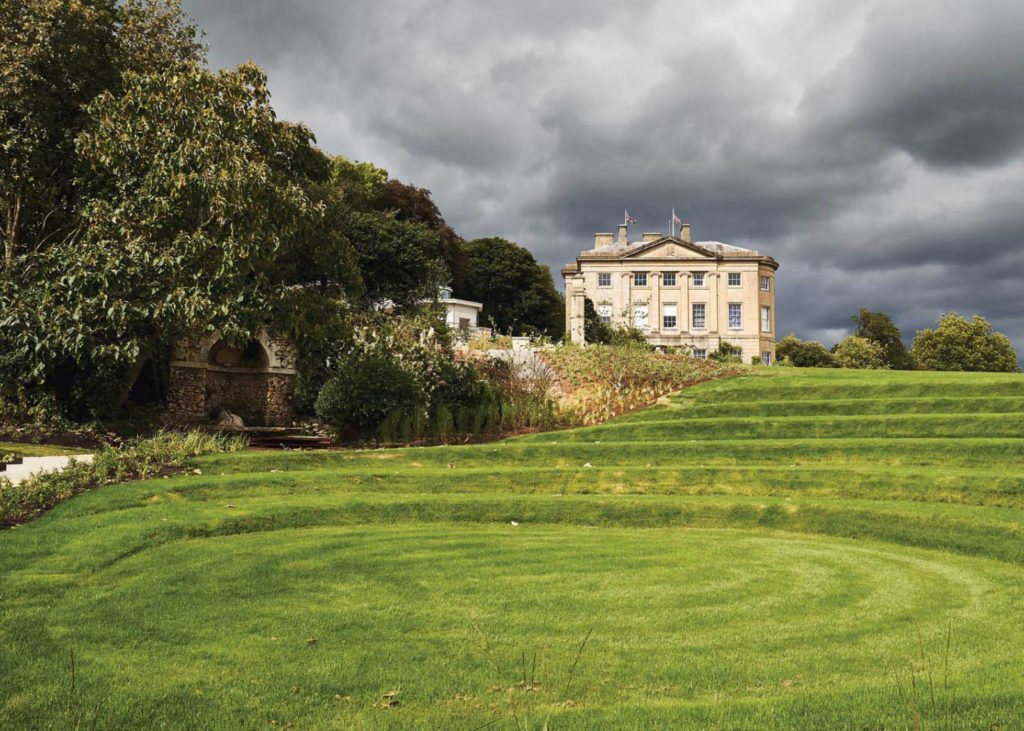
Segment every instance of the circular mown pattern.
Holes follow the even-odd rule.
[[[783,370],[773,377],[732,379],[691,389],[677,404],[599,427],[467,447],[356,452],[222,455],[202,460],[202,474],[115,486],[80,496],[31,524],[0,535],[0,726],[64,725],[68,714],[71,649],[77,664],[70,716],[98,727],[226,728],[292,724],[296,727],[397,728],[621,728],[937,728],[1014,727],[1024,715],[1024,571],[1022,446],[1011,405],[1024,396],[1024,378],[981,375],[798,373]],[[832,418],[823,403],[840,402],[843,416]],[[1002,418],[998,438],[984,432]]]

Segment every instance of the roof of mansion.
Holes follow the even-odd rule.
[[[577,272],[581,260],[615,260],[628,259],[668,244],[674,244],[673,252],[665,258],[680,259],[697,258],[721,260],[754,260],[763,262],[777,268],[778,264],[772,257],[755,250],[714,241],[689,242],[675,236],[662,236],[654,240],[626,242],[613,242],[580,252],[575,264],[566,268],[563,273]],[[674,253],[674,247],[681,247],[684,251],[678,254]],[[663,258],[657,255],[649,258]]]

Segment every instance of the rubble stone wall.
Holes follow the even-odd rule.
[[[286,338],[262,333],[258,340],[267,355],[267,365],[260,367],[220,367],[210,361],[211,351],[220,340],[217,336],[202,338],[185,338],[179,343],[170,367],[170,379],[166,420],[176,424],[213,423],[222,409],[238,414],[249,426],[288,426],[294,417],[293,398],[297,351]]]

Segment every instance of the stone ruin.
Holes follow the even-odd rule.
[[[294,415],[293,399],[297,357],[297,350],[288,340],[264,332],[240,348],[215,335],[198,338],[186,338],[179,342],[170,364],[170,379],[167,406],[167,421],[178,424],[220,424],[240,426],[235,416],[240,417],[245,426],[289,426]]]

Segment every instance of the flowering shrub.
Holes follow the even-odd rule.
[[[558,376],[562,392],[559,400],[560,420],[569,425],[586,425],[598,423],[622,414],[654,404],[658,398],[693,384],[742,372],[745,367],[732,363],[718,363],[678,354],[660,354],[639,343],[626,342],[616,345],[588,345],[584,347],[569,345],[543,352],[543,356]]]

